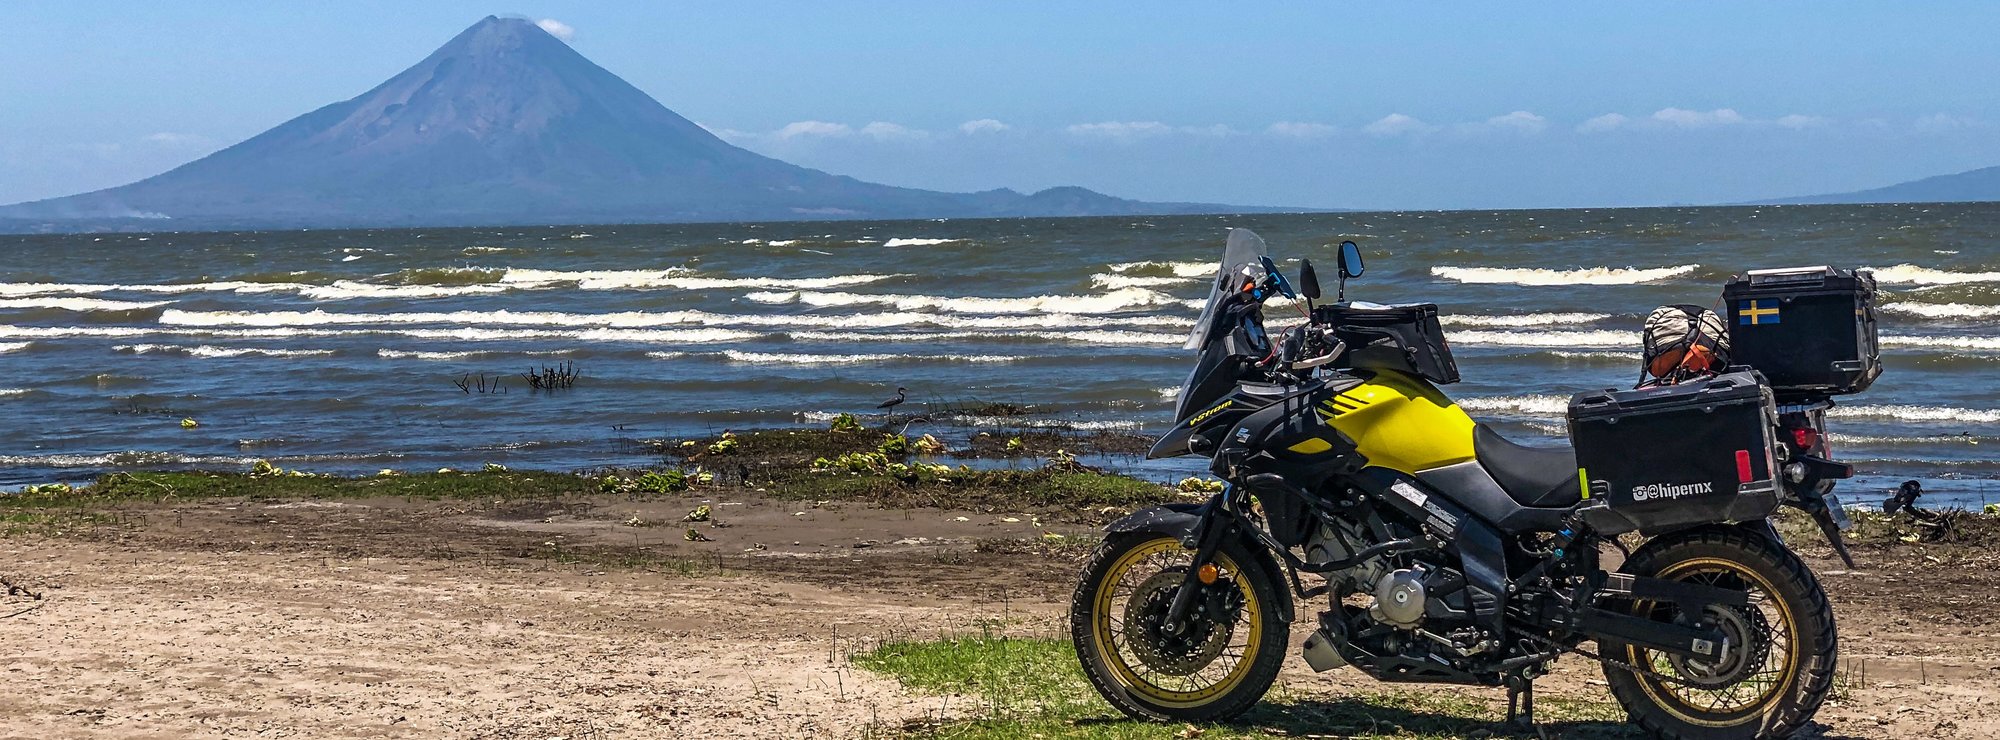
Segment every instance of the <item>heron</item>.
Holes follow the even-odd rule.
[[[893,424],[893,409],[903,403],[907,400],[907,389],[900,386],[896,390],[896,396],[877,405],[876,408],[888,411],[889,421]]]

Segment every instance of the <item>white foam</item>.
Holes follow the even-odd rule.
[[[1551,395],[1524,395],[1519,396],[1479,397],[1455,399],[1457,404],[1466,411],[1509,413],[1541,416],[1566,415],[1569,401],[1567,397]]]
[[[1183,334],[1151,334],[1147,332],[1117,332],[1113,330],[1084,330],[1084,332],[897,332],[893,334],[861,334],[857,332],[790,332],[789,337],[802,342],[955,342],[959,340],[1045,340],[1049,342],[1075,342],[1079,344],[1113,344],[1117,346],[1177,346],[1189,339]]]
[[[1517,332],[1478,330],[1448,332],[1447,338],[1450,343],[1468,345],[1532,347],[1621,347],[1637,345],[1640,339],[1635,332],[1600,330]]]
[[[890,238],[881,244],[885,247],[930,246],[965,241],[957,238]]]
[[[1828,415],[1840,417],[1866,417],[1913,421],[1988,423],[2000,423],[2000,409],[1973,409],[1954,407],[1903,405],[1859,405],[1855,406],[1836,406]]]
[[[412,359],[434,361],[456,360],[491,354],[485,351],[414,351],[396,350],[384,348],[377,350],[377,356],[386,359]]]
[[[1572,326],[1602,321],[1614,317],[1606,314],[1561,312],[1557,313],[1538,313],[1502,315],[1450,314],[1440,316],[1441,323],[1446,326],[1485,327],[1529,327],[1551,325],[1563,325]]]
[[[1644,358],[1641,352],[1549,350],[1547,354],[1560,358],[1569,359],[1609,359],[1635,362]]]
[[[501,279],[501,283],[525,287],[548,287],[554,284],[574,283],[581,290],[626,290],[656,288],[695,290],[742,288],[787,289],[819,289],[867,284],[906,276],[865,274],[789,279],[763,277],[757,278],[730,278],[696,277],[692,268],[677,267],[658,270],[565,271],[515,268],[509,268]]]
[[[887,305],[902,310],[930,310],[959,313],[1002,314],[1031,313],[1075,313],[1088,314],[1111,313],[1163,306],[1188,306],[1198,308],[1201,302],[1178,299],[1164,293],[1138,288],[1125,288],[1102,294],[1077,296],[1048,295],[1013,298],[966,297],[805,291],[751,292],[744,297],[750,301],[771,304],[799,304],[820,307],[838,307],[860,305]]]
[[[301,297],[317,300],[344,300],[370,298],[388,298],[395,299],[445,297],[500,293],[509,289],[505,286],[485,284],[451,286],[441,285],[386,285],[343,280],[324,286],[313,285],[300,287]]]
[[[1880,306],[1883,311],[1891,313],[1937,319],[1980,319],[2000,317],[2000,306],[1951,303],[1941,304],[1906,302],[1896,302]]]
[[[7,343],[0,343],[0,354],[4,354],[21,350],[31,346],[32,342],[9,342]]]
[[[729,314],[695,311],[593,313],[486,311],[371,313],[274,311],[270,312],[224,311],[204,312],[167,309],[160,318],[161,324],[183,326],[290,326],[420,324],[642,327],[685,325],[777,327],[880,328],[920,325],[974,329],[1046,328],[1123,325],[1146,326],[1192,326],[1192,319],[1174,316],[1109,317],[1062,314],[996,316],[966,316],[925,312],[904,312],[843,315],[811,315]]]
[[[166,305],[170,302],[136,302],[74,297],[54,297],[52,298],[28,298],[0,299],[0,309],[10,308],[19,309],[55,309],[81,312],[96,311],[128,311],[150,309]]]
[[[1157,394],[1161,397],[1168,400],[1177,400],[1182,389],[1178,386],[1164,387],[1155,389]]]
[[[298,357],[329,356],[335,354],[335,350],[311,349],[286,349],[219,347],[206,345],[192,347],[173,345],[142,344],[114,346],[114,351],[141,354],[159,353],[180,355],[199,358],[226,358],[248,356],[277,357],[293,358]]]
[[[1180,278],[1202,278],[1211,279],[1216,276],[1220,268],[1217,262],[1168,261],[1142,261],[1138,262],[1114,263],[1106,266],[1112,271],[1122,273],[1138,271],[1163,271]]]
[[[819,354],[746,352],[729,350],[719,353],[731,362],[751,364],[828,365],[864,364],[921,361],[986,363],[1011,362],[1021,358],[1016,356],[994,355],[921,355],[897,354]]]
[[[1092,282],[1097,287],[1111,289],[1134,288],[1150,288],[1167,287],[1201,282],[1195,278],[1126,275],[1114,273],[1100,273],[1092,275]]]
[[[62,283],[0,283],[0,296],[72,295],[114,292],[136,292],[170,294],[204,292],[268,293],[295,290],[303,286],[293,283],[275,283],[232,281],[172,284],[84,284]]]
[[[1880,345],[1888,347],[1941,348],[1980,350],[2000,350],[2000,337],[1960,336],[1887,335],[1879,338]]]
[[[1986,282],[2000,282],[2000,272],[1993,271],[1973,272],[1961,272],[1928,268],[1906,263],[1888,267],[1872,268],[1865,268],[1873,271],[1875,278],[1879,283],[1892,284],[1945,285]]]
[[[1624,285],[1654,282],[1685,276],[1700,268],[1696,263],[1678,266],[1655,268],[1627,268],[1595,267],[1565,270],[1542,268],[1504,268],[1440,266],[1431,268],[1432,276],[1464,283],[1514,284],[1531,286],[1584,285]]]
[[[0,389],[0,397],[7,397],[11,396],[24,395],[31,392],[29,389]]]

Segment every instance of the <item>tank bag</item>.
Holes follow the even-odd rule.
[[[1718,314],[1700,306],[1678,304],[1656,308],[1645,320],[1643,332],[1643,367],[1639,386],[1671,385],[1694,378],[1712,376],[1727,366],[1729,358],[1729,342],[1726,328]]]

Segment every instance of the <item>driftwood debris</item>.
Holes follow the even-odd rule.
[[[490,378],[483,373],[476,376],[467,373],[460,379],[452,381],[454,385],[463,392],[467,394],[478,393],[482,394],[506,392],[501,382],[501,377],[495,376]]]
[[[574,361],[565,361],[555,366],[546,366],[524,373],[520,376],[528,382],[531,388],[537,390],[571,389],[582,374]]]

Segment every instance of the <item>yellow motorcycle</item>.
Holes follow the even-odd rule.
[[[1797,503],[1805,452],[1785,440],[1770,389],[1752,372],[1729,373],[1669,389],[1581,396],[1572,404],[1572,433],[1582,435],[1592,409],[1678,408],[1697,402],[1709,411],[1697,444],[1726,445],[1714,481],[1634,484],[1602,478],[1579,463],[1578,450],[1520,446],[1474,420],[1438,388],[1459,378],[1432,304],[1384,305],[1345,301],[1345,282],[1365,271],[1357,245],[1341,244],[1339,299],[1324,306],[1312,265],[1302,263],[1297,289],[1276,267],[1255,233],[1232,230],[1211,295],[1187,345],[1200,355],[1180,392],[1175,424],[1149,456],[1204,455],[1228,487],[1205,502],[1142,509],[1114,523],[1085,567],[1070,610],[1074,645],[1086,675],[1108,703],[1135,719],[1221,722],[1257,704],[1279,672],[1294,623],[1309,617],[1302,658],[1316,672],[1348,665],[1380,681],[1505,687],[1511,722],[1532,724],[1534,682],[1562,655],[1580,655],[1602,663],[1611,691],[1636,723],[1665,738],[1786,738],[1812,718],[1833,684],[1837,646],[1833,611],[1817,579],[1767,522],[1781,502]],[[1275,338],[1264,333],[1264,303],[1278,295],[1297,301],[1310,319]],[[1626,435],[1660,427],[1627,415],[1604,426]],[[1637,532],[1644,541],[1630,550],[1618,535]]]

